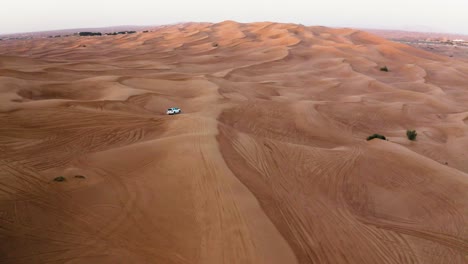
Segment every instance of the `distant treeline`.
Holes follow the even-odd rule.
[[[106,33],[106,35],[112,35],[127,34],[133,34],[137,32],[135,31],[119,31],[121,32]]]
[[[75,36],[95,36],[112,35],[131,34],[137,33],[137,31],[120,31],[118,32],[107,33],[95,32],[78,32],[71,35],[50,35],[46,37],[48,38],[57,38]],[[5,40],[12,40],[31,39],[35,37],[29,36],[22,36],[20,37],[8,37],[0,38],[0,41]],[[145,33],[151,32],[149,30],[145,30],[140,32]]]
[[[64,37],[68,37],[71,35],[56,35],[54,36],[48,36],[48,38],[57,38]]]
[[[77,33],[77,35],[82,36],[94,36],[111,35],[129,34],[133,34],[138,32],[135,31],[118,31],[120,32],[104,33],[104,34],[100,32],[81,32]]]
[[[102,33],[98,32],[79,32],[78,35],[81,36],[102,36]]]
[[[73,36],[89,37],[90,36],[100,36],[107,35],[107,36],[111,35],[113,36],[118,35],[133,34],[137,33],[137,32],[133,30],[130,30],[126,31],[121,31],[109,33],[93,32],[84,31],[82,32],[74,33]],[[48,36],[48,38],[55,38],[66,37],[70,37],[70,35],[56,35],[54,36]],[[147,33],[150,31],[148,30],[146,30],[141,32],[145,33]]]

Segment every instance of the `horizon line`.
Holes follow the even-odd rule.
[[[394,31],[412,33],[425,33],[440,34],[453,35],[468,36],[468,33],[444,32],[435,31],[419,30],[409,30],[393,28],[364,27],[340,26],[311,25],[307,25],[300,23],[281,22],[267,21],[244,22],[240,22],[233,20],[228,20],[230,19],[217,22],[204,22],[184,21],[172,23],[163,24],[145,25],[120,25],[98,26],[65,28],[51,29],[47,30],[29,31],[18,32],[8,33],[1,33],[0,31],[0,36],[4,37],[6,36],[26,34],[38,34],[43,33],[63,31],[82,30],[84,29],[89,30],[93,29],[95,30],[99,29],[103,30],[110,29],[116,27],[122,28],[129,27],[149,28],[154,27],[174,26],[180,24],[192,23],[197,24],[218,24],[226,22],[234,22],[240,24],[263,23],[290,24],[298,25],[302,25],[308,27],[325,27],[330,28],[351,29],[364,30],[362,31],[371,30]]]

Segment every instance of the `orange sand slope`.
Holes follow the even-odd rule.
[[[198,263],[202,264],[243,263],[281,264],[286,263],[468,263],[468,64],[382,39],[362,31],[270,23],[241,24],[229,21],[217,24],[188,24],[161,28],[154,32],[129,35],[0,41],[0,263]],[[182,115],[165,116],[165,108],[181,106]],[[419,135],[414,143],[406,138],[406,129],[416,129]],[[384,134],[390,141],[364,139],[372,133]],[[64,182],[53,181],[58,176],[66,177]],[[390,72],[378,70],[386,64]]]

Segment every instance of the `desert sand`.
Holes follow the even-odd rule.
[[[189,263],[210,264],[233,263],[279,264],[290,263],[452,263],[468,263],[468,63],[389,41],[362,31],[275,23],[226,23],[173,25],[150,32],[129,35],[0,41],[0,263]],[[165,109],[180,106],[182,115],[166,116]],[[406,129],[418,130],[417,141],[406,139]],[[373,133],[384,134],[389,140],[365,140]],[[389,72],[379,71],[381,66],[388,66]],[[66,181],[53,181],[61,175]]]

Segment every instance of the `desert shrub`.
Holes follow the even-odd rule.
[[[416,140],[417,134],[418,133],[414,130],[407,130],[406,134],[408,139],[412,141]]]
[[[66,180],[66,178],[62,176],[61,176],[54,178],[54,181],[59,182],[67,181]]]
[[[218,47],[219,45],[219,44],[215,42],[215,43],[212,44],[212,47]]]
[[[388,66],[383,66],[385,67],[381,67],[380,70],[381,71],[387,72],[390,70],[386,67]]]
[[[86,177],[82,175],[75,175],[74,178],[83,179],[87,178]]]
[[[368,138],[367,136],[367,141],[371,140],[375,138],[382,139],[382,140],[386,140],[386,137],[382,135],[378,134],[374,134],[370,136]]]

